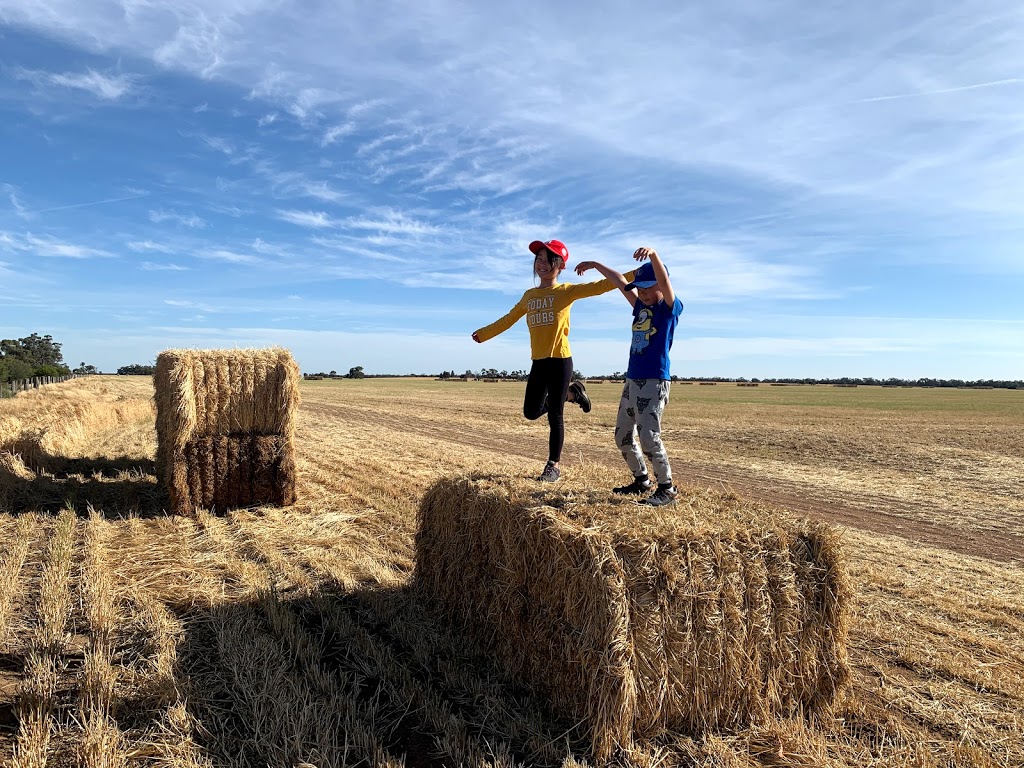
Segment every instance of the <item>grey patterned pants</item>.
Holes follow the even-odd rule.
[[[649,458],[653,466],[655,477],[659,483],[671,483],[671,469],[668,457],[661,439],[661,420],[663,411],[669,400],[670,381],[657,379],[627,379],[625,384],[619,406],[615,430],[615,440],[628,466],[635,476],[647,474],[644,454]]]

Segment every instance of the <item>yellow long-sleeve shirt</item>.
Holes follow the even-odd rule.
[[[557,284],[548,288],[533,288],[526,291],[520,300],[507,314],[496,321],[480,329],[476,333],[481,341],[486,341],[507,330],[526,314],[531,340],[531,358],[535,360],[547,358],[569,358],[571,354],[568,340],[571,304],[578,299],[599,295],[615,289],[615,285],[606,278],[599,281],[580,284]],[[626,280],[631,280],[632,272],[626,275]]]

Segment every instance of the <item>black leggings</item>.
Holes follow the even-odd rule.
[[[547,413],[550,430],[549,439],[549,462],[559,462],[564,439],[564,406],[573,370],[573,359],[569,358],[546,358],[533,361],[527,382],[524,400],[523,411],[525,417],[530,420],[534,420]]]

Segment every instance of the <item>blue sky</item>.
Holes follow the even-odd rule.
[[[110,369],[150,361],[164,348],[287,345],[305,369],[405,373],[530,366],[525,322],[483,346],[471,342],[470,332],[502,315],[532,283],[529,241],[554,237],[568,244],[571,264],[593,258],[626,270],[638,245],[658,248],[686,307],[672,354],[673,373],[684,376],[1024,378],[1024,6],[1015,1],[738,4],[732,10],[711,2],[560,3],[366,2],[0,0],[0,338],[48,332],[64,344],[65,360]],[[591,375],[625,369],[630,309],[616,294],[575,304],[571,342],[577,369]]]

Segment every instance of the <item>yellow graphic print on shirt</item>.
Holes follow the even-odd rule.
[[[529,299],[527,306],[528,311],[527,322],[529,327],[544,325],[550,325],[555,324],[554,296],[550,295],[537,298]]]
[[[653,313],[650,309],[644,308],[638,313],[637,318],[632,327],[631,353],[641,353],[650,345],[650,337],[657,332],[657,328],[652,328]]]

